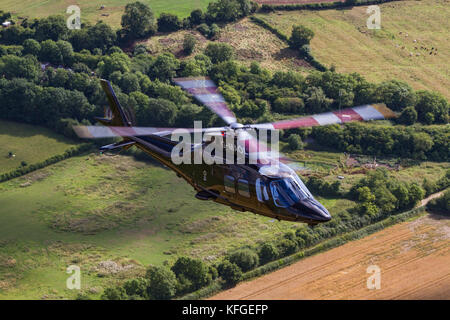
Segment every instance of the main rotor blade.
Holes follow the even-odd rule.
[[[208,107],[211,111],[215,113],[219,116],[228,124],[234,123],[237,121],[235,116],[231,110],[228,107],[223,97],[214,82],[208,77],[188,77],[184,78],[173,78],[174,83],[178,85],[192,95],[196,99],[201,103]]]
[[[309,127],[326,125],[331,124],[338,124],[356,121],[364,121],[388,119],[391,118],[396,117],[396,114],[388,108],[387,108],[385,104],[373,104],[371,105],[366,105],[345,109],[338,111],[330,112],[309,116],[286,120],[279,121],[272,123],[250,125],[247,127],[258,129],[266,129],[271,130],[288,129],[302,127]]]
[[[258,160],[255,162],[262,164],[268,164],[275,165],[281,162],[285,164],[296,162],[289,158],[282,153],[277,150],[271,149],[269,145],[265,141],[258,139],[256,135],[253,135],[246,130],[240,130],[238,134],[238,143],[245,145],[245,150],[248,154],[250,160]]]
[[[176,130],[188,132],[190,133],[197,132],[207,133],[224,131],[228,128],[222,127],[197,129],[193,128],[166,128],[144,127],[132,127],[110,126],[72,126],[77,135],[81,138],[100,138],[121,137],[140,136],[155,135],[162,136],[166,135],[171,134]]]

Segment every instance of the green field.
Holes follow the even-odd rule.
[[[450,7],[447,0],[424,0],[420,1],[404,1],[381,4],[381,30],[368,30],[365,22],[369,16],[366,12],[367,6],[354,7],[350,9],[315,11],[281,11],[271,14],[258,14],[257,16],[276,27],[286,35],[290,35],[293,25],[302,24],[312,29],[315,35],[311,43],[312,53],[321,62],[328,66],[335,65],[338,72],[357,72],[363,75],[370,81],[379,82],[385,80],[397,79],[405,81],[416,89],[425,89],[439,91],[446,97],[450,99],[450,66],[448,32],[450,28]],[[430,48],[438,48],[437,55],[429,54]],[[420,49],[425,46],[429,51]]]
[[[26,0],[20,1],[4,0],[0,0],[0,10],[12,12],[15,16],[24,17],[37,18],[46,17],[52,14],[59,14],[69,16],[66,12],[67,7],[71,5],[78,5],[81,10],[81,17],[83,22],[89,22],[94,23],[97,21],[102,20],[119,29],[122,15],[126,4],[134,2],[133,0],[79,0],[75,1],[57,0]],[[157,16],[163,12],[173,13],[181,17],[185,17],[189,15],[191,11],[198,8],[202,9],[206,9],[207,5],[212,0],[141,0],[141,2],[148,4]],[[102,5],[106,6],[103,10],[99,10]]]
[[[72,264],[80,265],[82,272],[82,287],[94,296],[108,285],[143,272],[145,266],[152,264],[161,265],[173,260],[180,255],[188,255],[210,261],[218,259],[228,250],[273,237],[291,229],[305,228],[305,225],[278,221],[248,213],[240,213],[212,202],[203,202],[194,198],[194,190],[172,172],[160,167],[136,161],[129,157],[110,157],[91,154],[71,158],[19,178],[0,184],[0,282],[0,298],[73,298],[76,293],[65,289],[66,267]],[[114,261],[134,268],[113,274],[96,269],[102,261]],[[354,205],[351,201],[343,199],[321,199],[331,212],[335,213]],[[29,186],[23,187],[24,182],[30,182]]]
[[[15,170],[21,166],[23,160],[29,165],[43,161],[53,156],[61,154],[72,147],[76,145],[76,143],[60,135],[56,134],[51,130],[41,127],[19,123],[0,120],[0,174],[6,173]],[[15,156],[9,158],[9,152],[12,152]]]
[[[289,230],[308,227],[303,224],[276,221],[249,213],[241,213],[211,202],[203,202],[194,198],[194,190],[169,170],[124,156],[109,157],[91,154],[68,159],[21,177],[0,184],[0,285],[0,298],[55,299],[74,298],[77,292],[66,290],[66,267],[73,264],[80,266],[82,271],[82,291],[97,298],[105,287],[143,273],[148,264],[162,265],[173,262],[178,256],[187,255],[200,258],[206,261],[215,261],[231,249],[274,238]],[[443,174],[449,163],[425,163],[392,173],[401,180],[411,182],[421,182],[424,177],[435,179]],[[341,153],[305,150],[295,152],[292,157],[307,160],[309,167],[319,162],[331,165],[340,163],[345,156]],[[326,199],[317,197],[333,215],[354,206],[354,202],[344,199]],[[336,181],[338,173],[345,176],[344,185],[345,190],[363,174],[347,174],[322,167],[317,169],[329,181]],[[114,272],[101,266],[107,263],[116,265],[118,269]]]

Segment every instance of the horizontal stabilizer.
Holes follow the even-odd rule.
[[[103,145],[100,149],[100,151],[110,151],[116,149],[130,146],[136,143],[134,142],[136,141],[122,141],[120,142],[104,146]]]

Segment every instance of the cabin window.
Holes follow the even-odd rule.
[[[231,193],[235,193],[235,181],[234,177],[226,175],[224,177],[224,185],[225,191]]]
[[[245,197],[250,197],[249,186],[248,182],[247,180],[239,179],[238,182],[238,190],[239,194]]]
[[[269,198],[266,185],[263,183],[259,177],[256,181],[256,186],[255,186],[257,197],[260,202],[264,202],[264,200],[269,200]]]

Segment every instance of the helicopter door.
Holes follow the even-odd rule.
[[[243,179],[239,179],[238,182],[238,191],[239,195],[244,196],[242,197],[250,198],[250,194],[249,185],[248,181]]]
[[[257,180],[256,178],[256,183],[255,187],[258,200],[258,201],[263,202],[266,200],[269,200],[269,196],[268,194],[266,185],[263,183],[259,177]]]
[[[235,179],[234,177],[229,175],[225,175],[224,178],[224,188],[225,192],[226,192],[230,194],[235,194],[236,192]]]

